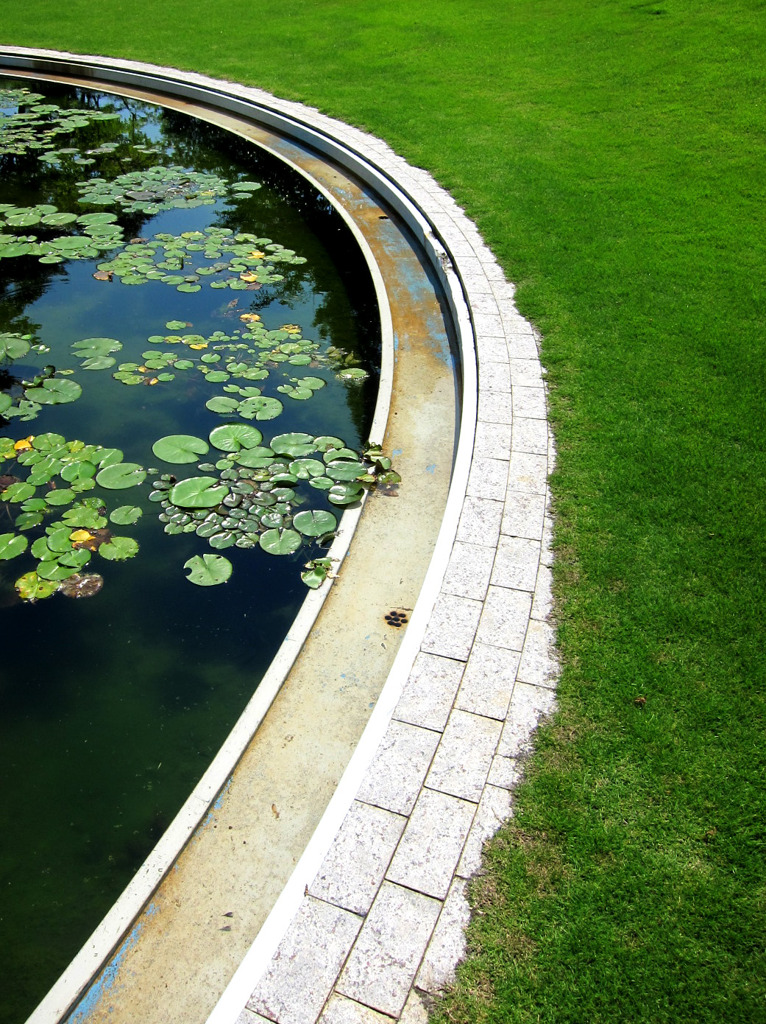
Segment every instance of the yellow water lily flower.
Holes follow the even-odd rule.
[[[208,347],[208,342],[198,343],[190,344],[189,347],[194,350],[200,350],[204,349]]]
[[[35,435],[31,435],[24,439],[17,441],[14,445],[14,450],[18,452],[29,450],[33,447],[31,442],[34,440]]]
[[[95,538],[87,529],[79,529],[74,531],[69,535],[69,539],[75,544],[82,544]]]

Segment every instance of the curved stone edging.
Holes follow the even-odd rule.
[[[382,1014],[410,1022],[424,1020],[423,995],[437,993],[449,980],[462,951],[462,927],[467,917],[466,880],[479,869],[481,844],[509,816],[518,763],[539,717],[553,709],[556,668],[551,627],[549,477],[554,453],[546,419],[545,389],[534,332],[513,306],[513,289],[471,221],[427,173],[410,167],[383,142],[300,105],[275,99],[262,91],[133,62],[110,61],[127,74],[160,76],[193,89],[213,89],[257,108],[264,120],[286,118],[315,147],[345,152],[344,164],[370,180],[407,222],[430,253],[469,348],[474,338],[479,380],[473,378],[471,354],[464,362],[463,421],[448,509],[429,574],[389,680],[361,742],[320,825],[278,903],[209,1020],[213,1024],[257,1022],[374,1022]],[[98,59],[61,54],[52,56],[95,67]],[[37,51],[6,47],[5,53],[29,56]]]

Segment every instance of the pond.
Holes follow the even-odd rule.
[[[350,232],[329,202],[300,176],[251,144],[175,111],[121,97],[45,83],[24,84],[0,78],[0,607],[5,645],[0,681],[0,765],[3,779],[0,927],[0,969],[7,980],[0,1022],[22,1021],[82,944],[155,843],[207,766],[257,685],[308,590],[325,578],[327,545],[343,510],[390,470],[386,458],[367,444],[377,381],[380,335],[373,287]]]

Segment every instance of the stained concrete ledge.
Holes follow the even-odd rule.
[[[410,167],[381,141],[302,106],[278,100],[261,91],[131,62],[113,61],[127,71],[181,78],[191,86],[216,90],[291,120],[309,137],[344,147],[349,167],[375,181],[434,255],[455,302],[454,314],[475,344],[477,379],[466,361],[463,386],[464,420],[448,510],[425,585],[397,660],[368,726],[318,828],[269,918],[209,1018],[209,1024],[313,1024],[371,1024],[397,1018],[409,1024],[426,1020],[424,999],[448,985],[464,949],[462,930],[468,915],[464,885],[480,869],[481,845],[511,813],[519,759],[529,748],[535,724],[555,707],[555,634],[551,621],[551,522],[548,483],[555,451],[546,419],[545,385],[534,330],[515,310],[512,288],[472,222],[426,172]]]

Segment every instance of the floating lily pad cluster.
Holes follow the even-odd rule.
[[[43,350],[43,346],[33,340],[34,335],[11,332],[0,332],[0,363],[10,362],[22,358],[32,350],[38,351]]]
[[[169,349],[149,349],[141,353],[141,362],[127,361],[119,363],[111,376],[126,385],[156,385],[174,380],[177,372],[196,370],[210,383],[223,383],[226,395],[214,396],[206,404],[211,411],[226,415],[237,414],[246,419],[269,420],[282,413],[283,405],[279,399],[262,395],[262,387],[232,383],[237,379],[263,384],[279,366],[317,368],[329,365],[330,361],[318,343],[303,338],[299,326],[287,323],[275,330],[266,330],[258,314],[241,314],[248,330],[235,330],[230,335],[220,330],[206,337],[195,333],[152,335],[147,339],[150,344],[174,346]],[[122,348],[122,343],[116,339],[92,337],[72,344],[73,352],[82,359],[81,368],[89,370],[112,368],[117,362],[116,355]],[[276,392],[295,400],[307,401],[327,384],[325,380],[312,374],[296,377],[284,371]],[[344,365],[338,375],[343,379],[364,379],[369,375],[361,368]],[[172,331],[182,330],[189,325],[181,321],[167,321],[165,328]]]
[[[14,258],[27,255],[37,256],[40,263],[55,264],[71,259],[95,259],[105,252],[123,244],[123,234],[115,214],[107,212],[88,213],[80,215],[60,211],[54,204],[39,204],[29,207],[20,207],[9,204],[0,204],[0,258]],[[59,234],[61,229],[70,225],[76,226],[78,234]],[[34,228],[34,234],[19,233],[19,229],[23,229]]]
[[[111,180],[97,177],[78,183],[79,201],[84,204],[99,205],[118,205],[127,212],[153,215],[163,210],[174,209],[185,209],[214,204],[216,199],[230,192],[227,181],[212,173],[192,171],[176,165],[170,165],[132,171],[122,174]],[[238,187],[241,194],[250,196],[250,191],[261,187],[256,182],[242,182]]]
[[[38,415],[43,406],[66,404],[77,400],[82,395],[82,388],[76,381],[68,379],[67,374],[72,371],[59,371],[65,376],[55,376],[57,370],[52,366],[45,366],[41,373],[28,380],[22,380],[9,376],[6,389],[0,392],[0,416],[6,419],[17,418],[24,422],[32,420]],[[38,352],[46,351],[46,347],[40,344],[32,345],[29,336],[7,333],[1,333],[0,338],[0,361],[20,359],[31,350]]]
[[[102,143],[98,146],[84,151],[77,147],[69,146],[48,150],[40,155],[39,159],[43,162],[52,165],[62,165],[67,159],[77,166],[86,166],[93,165],[96,161],[96,156],[109,155],[121,148],[126,149],[126,155],[129,148],[127,143],[112,141]],[[157,147],[133,146],[134,150],[147,153],[161,153],[162,151]]]
[[[180,434],[166,435],[152,446],[155,457],[173,466],[196,464],[196,472],[183,478],[123,461],[123,452],[47,433],[20,439],[0,438],[0,511],[13,530],[0,534],[0,561],[32,558],[32,566],[17,579],[16,588],[22,599],[33,602],[57,592],[73,597],[91,596],[101,589],[103,578],[90,570],[95,554],[107,561],[131,558],[139,549],[133,537],[113,534],[112,527],[133,525],[143,513],[138,503],[107,510],[108,492],[139,486],[150,471],[156,478],[149,499],[160,506],[159,517],[167,534],[194,533],[217,551],[232,547],[259,548],[272,555],[290,555],[310,543],[328,544],[337,529],[337,516],[326,508],[311,508],[310,497],[340,508],[358,503],[367,488],[399,480],[378,448],[360,455],[335,436],[300,433],[278,433],[268,444],[250,420],[270,421],[282,413],[284,400],[308,401],[328,383],[317,371],[329,368],[349,383],[368,377],[355,354],[306,339],[296,323],[269,330],[256,312],[238,313],[238,297],[223,303],[223,316],[240,317],[237,329],[200,336],[186,320],[167,321],[164,334],[151,335],[141,358],[120,361],[124,343],[112,337],[86,337],[71,346],[82,371],[107,370],[124,385],[158,385],[191,374],[223,388],[205,402],[208,411],[236,420],[214,428],[206,439]],[[94,279],[136,286],[157,280],[187,294],[209,288],[248,293],[283,280],[282,268],[307,261],[271,239],[218,226],[125,241],[117,214],[152,216],[160,212],[249,199],[262,186],[248,179],[228,182],[216,174],[160,165],[121,174],[110,180],[100,175],[76,184],[81,205],[115,208],[79,214],[44,203],[24,207],[0,203],[0,259],[32,255],[45,265],[101,257]],[[0,154],[34,151],[49,165],[88,166],[118,150],[116,160],[131,155],[124,138],[84,150],[56,137],[118,114],[87,111],[67,112],[24,89],[0,91]],[[83,391],[70,370],[46,366],[28,381],[5,371],[0,399],[0,418],[30,421],[46,406],[76,401]],[[189,580],[199,586],[218,585],[231,577],[232,563],[220,553],[205,553],[185,562]],[[12,363],[31,352],[51,351],[28,335],[0,333],[0,363]],[[331,572],[328,557],[314,557],[303,567],[302,580],[316,589]],[[152,146],[131,148],[150,155]],[[268,380],[276,394],[263,393]]]
[[[376,483],[376,464],[361,459],[357,453],[347,448],[341,439],[328,435],[314,436],[299,431],[275,436],[267,446],[259,429],[245,423],[231,423],[214,428],[207,440],[191,435],[167,435],[154,443],[153,452],[158,459],[173,465],[196,463],[201,474],[182,478],[166,473],[154,481],[150,499],[161,505],[160,519],[167,534],[195,533],[215,549],[259,547],[273,555],[293,554],[308,540],[329,541],[337,527],[336,515],[325,509],[297,509],[307,501],[307,495],[298,493],[303,485],[325,492],[330,502],[340,507],[358,503],[367,487]],[[325,578],[330,565],[319,559],[305,582],[316,587]],[[213,447],[220,454],[215,462],[200,462]]]
[[[206,281],[213,289],[256,290],[263,285],[283,280],[283,275],[276,273],[276,264],[304,264],[306,260],[271,240],[248,233],[234,232],[222,227],[210,226],[201,231],[190,231],[177,235],[158,233],[151,239],[136,238],[111,260],[99,264],[96,277],[101,280],[119,279],[123,284],[139,285],[155,279],[182,292],[197,292]]]
[[[0,88],[0,155],[20,155],[33,151],[44,152],[54,148],[54,139],[58,136],[69,133],[98,121],[111,120],[119,117],[117,113],[84,109],[66,110],[53,103],[47,102],[42,95],[23,88]]]
[[[87,494],[98,486],[108,490],[121,490],[140,484],[146,478],[146,471],[136,464],[124,462],[121,450],[67,440],[60,434],[45,433],[15,441],[7,437],[0,438],[0,498],[7,520],[14,524],[14,531],[0,534],[0,562],[28,554],[37,561],[36,566],[16,579],[16,589],[24,600],[33,601],[50,596],[58,590],[71,597],[91,596],[100,590],[103,581],[101,575],[83,572],[96,552],[106,561],[119,561],[135,556],[139,545],[133,538],[114,534],[108,524],[123,526],[135,523],[143,513],[137,505],[124,505],[114,508],[108,515],[106,500],[97,494]]]

